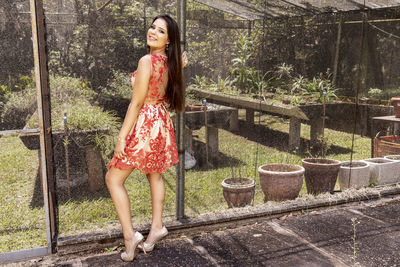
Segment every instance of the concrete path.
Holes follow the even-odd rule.
[[[271,220],[261,220],[254,224],[246,225],[232,229],[224,229],[195,236],[170,239],[161,242],[154,251],[145,256],[141,251],[132,263],[125,263],[120,260],[118,251],[84,255],[73,255],[61,257],[51,256],[11,265],[16,266],[137,266],[287,266],[400,266],[400,197],[382,199],[368,202],[354,203],[311,212],[306,210]]]

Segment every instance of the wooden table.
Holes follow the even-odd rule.
[[[311,130],[310,130],[311,144],[316,143],[318,138],[323,133],[322,121],[321,117],[310,120],[306,114],[298,107],[294,106],[275,103],[267,103],[262,101],[249,99],[238,96],[229,96],[214,92],[197,89],[191,89],[198,97],[205,98],[210,102],[243,109],[246,109],[246,122],[250,124],[254,124],[254,111],[260,111],[280,116],[284,116],[290,118],[289,131],[289,136],[288,147],[290,151],[300,147],[301,121],[310,121]]]
[[[238,131],[238,109],[221,105],[211,104],[207,104],[208,109],[205,111],[185,111],[185,149],[189,149],[193,151],[193,133],[192,135],[193,130],[197,130],[204,126],[206,127],[206,144],[209,155],[210,162],[218,161],[219,146],[218,137],[218,128],[224,128],[228,127],[232,131]]]
[[[392,135],[399,134],[400,126],[400,118],[397,118],[393,115],[389,116],[386,116],[372,117],[371,130],[371,156],[373,159],[374,155],[374,140],[378,135],[384,131],[385,131],[385,135]]]

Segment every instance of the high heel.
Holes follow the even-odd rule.
[[[153,242],[149,243],[145,242],[139,245],[138,244],[138,248],[144,251],[144,253],[149,252],[153,250],[156,243],[157,242],[168,234],[168,231],[166,227],[164,225],[163,227],[156,235]]]
[[[131,242],[131,247],[129,251],[126,251],[121,254],[121,259],[124,261],[133,261],[136,255],[136,249],[137,247],[140,243],[143,244],[143,240],[144,238],[142,234],[136,231],[134,236]]]

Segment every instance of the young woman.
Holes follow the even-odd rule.
[[[129,106],[121,129],[118,136],[113,158],[109,164],[106,176],[106,183],[112,198],[122,229],[126,251],[120,255],[123,261],[132,261],[135,257],[135,252],[138,245],[144,252],[153,250],[155,243],[169,232],[162,223],[162,216],[165,194],[165,190],[162,175],[167,169],[178,162],[178,156],[173,125],[167,111],[167,107],[173,111],[182,111],[184,107],[184,99],[182,70],[187,61],[186,54],[181,55],[179,30],[176,22],[169,15],[160,15],[155,18],[147,34],[147,44],[150,48],[150,54],[143,56],[139,61],[137,71],[132,74],[131,81],[133,92],[131,102]],[[127,192],[124,186],[124,182],[134,168],[138,169],[146,175],[149,182],[152,201],[152,222],[150,232],[145,242],[143,244],[143,236],[133,229],[130,210],[130,204]]]

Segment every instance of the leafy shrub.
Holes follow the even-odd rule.
[[[52,127],[53,131],[64,130],[64,113],[66,116],[69,130],[97,130],[108,129],[108,133],[101,133],[95,134],[91,137],[93,142],[98,146],[105,156],[109,155],[112,151],[114,146],[113,139],[121,124],[119,120],[113,113],[106,111],[101,107],[93,105],[89,102],[96,98],[96,93],[88,87],[85,80],[70,77],[50,76],[51,104],[51,111]],[[26,125],[30,128],[38,128],[38,117],[35,111],[36,107],[36,91],[34,87],[30,87],[23,91],[19,92],[10,93],[8,100],[4,107],[1,117],[3,121],[13,122],[21,128]]]
[[[37,106],[36,99],[36,93],[34,85],[31,80],[25,76],[21,76],[20,82],[15,83],[11,82],[7,85],[2,85],[1,88],[3,93],[2,98],[2,107],[0,116],[0,120],[2,125],[1,129],[18,129],[23,128],[26,122],[29,117],[35,110]]]
[[[130,74],[123,72],[119,71],[115,71],[112,73],[112,77],[108,82],[106,87],[101,87],[100,90],[100,94],[115,97],[130,99],[132,95],[132,87],[129,80],[130,78]]]
[[[381,99],[383,96],[383,91],[381,89],[377,88],[370,88],[368,91],[368,97],[376,99]]]

